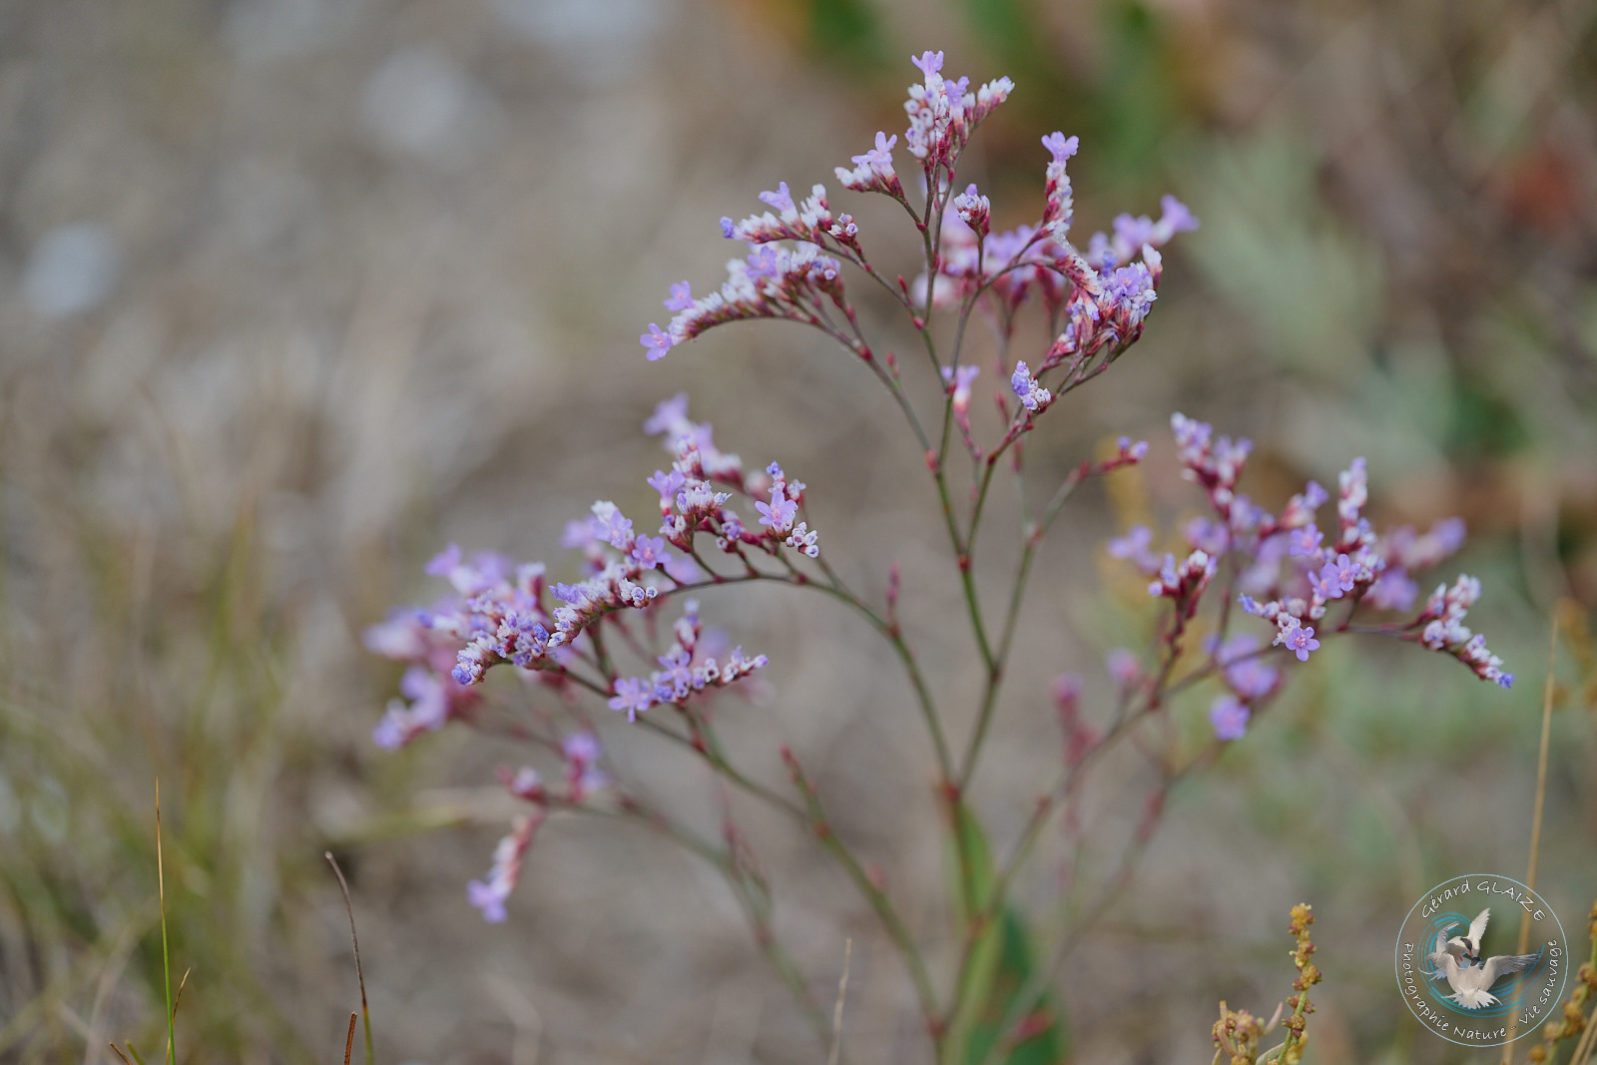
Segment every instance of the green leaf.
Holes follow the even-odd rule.
[[[1023,913],[1006,902],[976,940],[951,1020],[950,1036],[962,1065],[982,1065],[1005,1033],[1005,1021],[1013,1015],[1029,1034],[998,1060],[1005,1065],[1054,1065],[1068,1055],[1068,1032],[1062,1012],[1049,989],[1035,994],[1023,1010],[1017,1008],[1018,997],[1035,976],[1038,962]],[[995,887],[991,851],[981,826],[964,802],[953,806],[948,870],[962,928],[969,929],[973,921],[990,906]]]

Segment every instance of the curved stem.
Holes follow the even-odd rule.
[[[765,578],[802,587],[809,587],[828,595],[847,605],[862,617],[886,639],[899,659],[911,684],[917,705],[933,744],[943,781],[952,780],[954,763],[933,695],[915,656],[897,624],[880,616],[844,585],[836,573],[823,558],[818,563],[827,579],[824,583],[811,580],[788,563],[794,579],[785,581],[775,575]]]
[[[804,824],[808,823],[806,811],[773,789],[754,780],[734,767],[726,756],[725,751],[707,718],[682,705],[681,709],[693,733],[693,738],[685,741],[694,750],[700,752],[714,770],[736,786]]]
[[[934,989],[924,960],[896,909],[847,847],[842,844],[832,829],[814,787],[790,751],[784,754],[796,787],[800,790],[810,814],[813,832],[824,847],[836,857],[858,889],[869,901],[909,970],[928,1030],[938,1051],[936,1058],[940,1061],[943,1036],[943,1024]]]
[[[794,567],[783,555],[778,558],[789,567],[789,575],[757,571],[728,575],[713,574],[710,580],[684,583],[660,591],[654,602],[658,603],[675,596],[733,584],[764,581],[792,587],[810,588],[827,595],[848,606],[863,618],[886,639],[903,666],[933,745],[943,779],[953,779],[953,761],[932,694],[915,656],[897,626],[884,619],[841,583],[828,565],[822,563],[823,572],[829,577],[825,583],[812,580]],[[609,689],[562,670],[561,673],[591,692],[609,698]]]
[[[717,775],[789,816],[816,835],[826,850],[836,859],[879,918],[918,987],[930,988],[925,964],[891,900],[868,878],[858,857],[832,831],[811,785],[797,772],[795,759],[787,757],[806,805],[800,807],[772,789],[752,779],[733,766],[708,719],[684,706],[679,706],[694,735],[690,739],[644,717],[638,723],[703,757]],[[783,977],[792,987],[796,978],[803,987],[798,971],[770,929],[768,921],[755,926],[757,939]],[[738,874],[734,885],[753,923],[763,912],[746,878]],[[736,863],[730,856],[701,843],[693,849],[705,857],[714,856],[724,875],[737,872]],[[935,1031],[935,998],[923,999],[929,1026]],[[800,998],[807,1009],[811,1003],[805,998]],[[672,825],[661,816],[662,824]]]
[[[860,329],[852,307],[841,305],[854,335],[851,341],[838,327],[823,316],[824,330],[847,349],[861,358],[889,391],[900,408],[921,446],[923,453],[929,453],[931,449],[930,439],[898,379],[887,371],[874,356]]]
[[[713,866],[728,884],[744,912],[759,948],[798,1004],[822,1045],[830,1040],[830,1028],[824,1011],[816,1001],[796,962],[771,930],[769,898],[761,895],[748,880],[729,851],[717,847],[632,796],[623,796],[619,810],[612,811],[583,804],[563,803],[557,800],[550,803],[577,812],[632,821],[660,834]]]

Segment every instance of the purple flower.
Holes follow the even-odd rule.
[[[470,905],[481,910],[484,920],[490,923],[504,923],[507,919],[507,912],[504,905],[509,895],[509,887],[492,881],[486,883],[478,880],[471,880],[467,886],[467,895]]]
[[[1338,555],[1335,561],[1327,564],[1322,568],[1322,577],[1333,583],[1340,593],[1351,592],[1355,587],[1357,575],[1355,571],[1355,567],[1346,552]]]
[[[741,646],[737,646],[729,653],[727,663],[720,669],[718,681],[722,684],[729,684],[768,665],[768,657],[764,654],[757,654],[751,658],[745,656]]]
[[[1011,377],[1011,389],[1028,411],[1035,413],[1046,408],[1053,398],[1051,391],[1039,383],[1031,374],[1025,361],[1019,361]]]
[[[1343,534],[1342,543],[1346,545],[1349,530],[1357,527],[1362,510],[1368,499],[1368,482],[1366,462],[1363,457],[1353,459],[1348,469],[1339,475],[1339,495],[1337,505],[1339,520]]]
[[[1045,169],[1045,207],[1042,221],[1054,242],[1068,254],[1077,255],[1070,247],[1066,238],[1074,219],[1073,184],[1067,172],[1067,162],[1076,152],[1079,142],[1075,136],[1067,138],[1057,131],[1042,138],[1042,144],[1053,156]],[[1076,316],[1072,314],[1072,329],[1076,324]],[[1105,268],[1114,264],[1105,262]]]
[[[430,648],[426,628],[418,610],[409,609],[395,612],[386,621],[367,627],[362,636],[364,646],[374,653],[396,660],[414,660],[425,656]]]
[[[1196,517],[1188,522],[1184,531],[1190,548],[1203,550],[1211,554],[1218,555],[1222,554],[1228,549],[1230,542],[1229,528],[1225,525],[1204,517]]]
[[[480,682],[493,656],[492,651],[481,642],[474,640],[459,651],[456,664],[451,671],[451,678],[460,686],[470,686]]]
[[[673,396],[658,403],[651,415],[643,424],[643,431],[648,435],[653,436],[663,433],[678,434],[681,427],[690,424],[687,419],[688,399],[686,392],[678,392]]]
[[[482,881],[473,880],[467,886],[468,902],[482,912],[484,919],[492,923],[503,923],[506,919],[505,903],[518,881],[524,855],[531,842],[532,835],[542,820],[541,816],[518,818],[511,833],[500,840],[496,847],[492,864],[486,879]]]
[[[1434,540],[1437,559],[1456,552],[1463,544],[1466,533],[1466,527],[1463,519],[1452,517],[1437,522],[1428,535]]]
[[[1410,610],[1418,594],[1418,585],[1400,566],[1386,569],[1370,588],[1364,600],[1378,609],[1405,611]]]
[[[1156,236],[1163,235],[1165,240],[1175,233],[1197,230],[1198,222],[1186,205],[1172,195],[1164,195],[1161,200],[1162,216],[1156,228]]]
[[[758,198],[763,202],[784,214],[795,211],[795,205],[786,181],[780,183],[778,189],[774,191],[763,191],[758,194]]]
[[[962,109],[964,97],[968,91],[969,83],[969,76],[962,76],[954,80],[945,82],[945,87],[950,110],[956,113]]]
[[[917,56],[912,56],[911,61],[923,74],[927,79],[931,79],[934,75],[938,75],[942,68],[944,60],[944,53],[940,51],[933,52],[928,50]]]
[[[461,564],[462,554],[461,550],[457,544],[451,542],[445,550],[432,558],[424,567],[424,572],[431,576],[447,576]]]
[[[991,207],[989,198],[981,194],[974,183],[968,185],[965,191],[952,200],[952,204],[961,220],[977,233],[985,233],[988,227]]]
[[[684,311],[692,307],[694,302],[691,292],[690,283],[686,280],[670,285],[670,295],[663,303],[665,309],[675,312]]]
[[[820,552],[818,545],[818,531],[808,529],[807,523],[800,521],[794,528],[784,543],[811,558],[817,558]]]
[[[1110,540],[1107,545],[1108,552],[1112,558],[1130,561],[1145,573],[1152,574],[1160,569],[1160,557],[1150,550],[1153,536],[1152,531],[1145,525],[1135,525],[1122,537]]]
[[[760,516],[759,523],[772,528],[775,532],[785,533],[790,530],[797,513],[797,505],[786,498],[784,485],[773,486],[770,505],[756,500],[755,507]]]
[[[750,279],[774,279],[783,273],[782,249],[770,246],[756,247],[746,258],[747,270]]]
[[[1155,224],[1149,216],[1134,216],[1122,213],[1113,220],[1113,227],[1116,241],[1131,249],[1140,249],[1143,245],[1152,243],[1154,238]]]
[[[1296,529],[1312,522],[1314,513],[1328,498],[1325,489],[1316,482],[1311,480],[1307,484],[1304,492],[1293,496],[1283,510],[1277,526],[1283,529]]]
[[[596,736],[590,732],[579,732],[567,736],[562,742],[562,755],[568,762],[576,761],[589,766],[596,764],[600,754],[600,747]]]
[[[594,520],[590,517],[570,520],[565,524],[560,545],[567,550],[585,549],[594,544],[598,537]]]
[[[656,323],[650,323],[649,332],[640,336],[640,343],[647,351],[647,360],[655,361],[665,356],[675,344],[675,340],[669,332],[663,331]]]
[[[403,703],[396,707],[391,703],[388,710],[373,729],[372,738],[375,745],[383,750],[396,750],[403,746],[409,737],[403,715]]]
[[[1112,305],[1117,323],[1123,320],[1123,324],[1116,327],[1123,337],[1141,324],[1157,295],[1154,275],[1149,262],[1135,262],[1127,266],[1117,268],[1104,282],[1105,296]]]
[[[735,232],[735,225],[731,217],[723,216],[719,222],[723,237],[727,239],[732,239]]]
[[[1318,572],[1310,575],[1310,587],[1314,594],[1321,600],[1329,601],[1341,598],[1343,591],[1338,581],[1334,564],[1328,563]]]
[[[502,580],[509,571],[510,565],[507,559],[491,553],[477,553],[470,562],[464,561],[459,547],[451,543],[448,548],[430,560],[425,569],[426,574],[445,577],[463,595],[475,595]]]
[[[1315,523],[1311,522],[1292,532],[1289,537],[1289,554],[1293,557],[1315,557],[1320,554],[1323,535]]]
[[[619,550],[629,550],[633,544],[633,528],[630,519],[625,518],[613,502],[601,500],[594,503],[591,508],[595,519],[595,531],[597,536],[606,541]]]
[[[635,721],[638,713],[645,711],[655,702],[653,686],[641,678],[618,678],[614,685],[614,696],[608,700],[609,709],[627,712],[629,721]]]
[[[869,168],[880,172],[891,173],[892,169],[891,151],[898,139],[896,134],[890,137],[882,131],[878,131],[875,136],[875,146],[862,154],[850,158],[857,166]]]
[[[683,486],[686,479],[683,473],[674,468],[669,471],[662,471],[658,470],[647,480],[647,484],[656,490],[659,495],[662,507],[668,507]]]
[[[1179,457],[1183,464],[1190,466],[1200,461],[1208,451],[1213,430],[1211,425],[1188,417],[1178,411],[1171,415],[1172,430],[1178,449]]]
[[[652,679],[657,692],[662,693],[667,700],[682,700],[695,688],[692,667],[692,652],[688,646],[679,645],[670,652],[657,658],[660,669],[653,674]],[[690,625],[689,632],[694,632]]]
[[[1246,700],[1261,699],[1274,689],[1279,678],[1279,670],[1265,664],[1259,656],[1259,639],[1250,633],[1242,633],[1228,639],[1216,650],[1215,656],[1223,672],[1224,681],[1237,696]]]
[[[1251,716],[1249,708],[1234,696],[1229,694],[1223,694],[1214,699],[1209,712],[1209,719],[1218,739],[1225,741],[1234,741],[1243,738]]]
[[[1075,136],[1066,137],[1062,132],[1056,131],[1041,137],[1041,144],[1052,154],[1052,162],[1056,164],[1062,164],[1075,155],[1079,147],[1079,138]]]
[[[893,166],[891,151],[898,141],[897,135],[889,137],[882,131],[878,131],[875,137],[875,146],[864,153],[851,157],[855,167],[852,171],[841,167],[834,168],[837,177],[845,188],[856,191],[875,191],[902,198],[903,190]]]
[[[949,387],[954,407],[961,410],[969,407],[971,384],[979,373],[979,367],[972,365],[961,365],[957,367],[942,367],[941,374],[945,385]]]
[[[1178,565],[1173,555],[1166,554],[1159,572],[1159,579],[1149,583],[1149,595],[1188,601],[1202,593],[1219,568],[1217,560],[1201,549],[1193,551]]]
[[[630,556],[644,569],[654,569],[664,561],[666,544],[663,538],[651,538],[640,533],[636,538],[630,551]]]
[[[1304,627],[1297,618],[1283,614],[1278,620],[1279,630],[1274,642],[1294,652],[1300,662],[1307,661],[1310,653],[1320,647],[1320,642],[1314,638],[1315,630],[1311,627]]]

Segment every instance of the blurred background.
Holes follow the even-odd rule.
[[[830,168],[901,125],[909,54],[941,47],[951,74],[1011,75],[1019,88],[966,157],[1004,227],[1039,213],[1045,131],[1079,132],[1077,228],[1086,233],[1175,192],[1204,223],[1171,246],[1160,299],[1143,343],[1031,445],[1032,474],[1045,485],[1113,434],[1148,436],[1157,459],[1112,495],[1086,491],[1045,552],[977,801],[1007,842],[1060,754],[1047,683],[1064,669],[1086,674],[1088,715],[1107,713],[1106,649],[1145,643],[1152,614],[1100,546],[1139,517],[1174,528],[1200,501],[1174,474],[1164,425],[1175,408],[1258,441],[1249,489],[1266,506],[1366,455],[1380,524],[1463,515],[1472,535],[1460,561],[1487,589],[1471,620],[1521,678],[1503,693],[1443,657],[1376,643],[1331,643],[1242,744],[1176,791],[1134,878],[1078,947],[1060,985],[1080,1061],[1207,1061],[1216,999],[1267,1015],[1289,988],[1287,908],[1313,901],[1324,984],[1310,1051],[1318,1062],[1440,1062],[1457,1056],[1408,1017],[1393,986],[1391,936],[1425,888],[1459,872],[1525,873],[1550,616],[1567,599],[1538,885],[1577,942],[1597,883],[1592,617],[1597,584],[1597,6],[1582,1],[1166,0],[407,0],[18,0],[0,9],[0,1062],[107,1061],[106,1041],[132,1039],[152,1061],[163,1042],[153,804],[160,778],[174,975],[191,967],[177,1022],[183,1061],[332,1062],[359,997],[329,848],[350,874],[381,1061],[811,1062],[821,1060],[714,874],[653,837],[595,821],[555,818],[537,838],[507,926],[486,926],[464,900],[512,812],[491,771],[524,758],[502,741],[448,729],[396,755],[369,742],[397,672],[360,649],[360,632],[396,604],[437,594],[419,568],[446,541],[561,564],[559,532],[597,497],[646,514],[658,451],[637,429],[656,401],[684,388],[725,449],[804,478],[829,558],[876,595],[894,558],[940,691],[975,695],[966,634],[915,450],[863,369],[800,331],[737,326],[646,364],[636,340],[672,281],[717,284],[727,252],[715,220],[756,210],[758,190],[828,181],[880,262],[915,269],[899,218],[838,191]],[[921,935],[947,938],[928,750],[882,647],[825,605],[781,590],[706,598],[706,619],[774,661],[755,700],[724,703],[723,728],[756,774],[780,783],[778,745],[791,743],[827,791],[842,833],[883,870]],[[824,999],[854,938],[847,1048],[857,1061],[923,1058],[903,975],[867,911],[806,841],[738,806],[778,897],[777,923]],[[1110,875],[1152,778],[1134,754],[1089,797],[1077,912]],[[722,798],[708,780],[613,722],[603,739],[659,799],[713,830]],[[1058,837],[1026,886],[1037,913],[1059,910]],[[1015,529],[1000,519],[985,540],[989,574],[1008,574]],[[857,286],[869,322],[901,328]],[[1206,699],[1175,710],[1201,731]]]

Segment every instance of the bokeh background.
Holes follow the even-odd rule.
[[[1152,438],[1158,460],[1114,495],[1086,492],[1044,555],[978,801],[1007,841],[1059,755],[1047,682],[1065,668],[1086,674],[1089,713],[1105,712],[1104,650],[1145,640],[1151,616],[1100,546],[1140,516],[1174,524],[1199,502],[1171,468],[1163,425],[1176,408],[1258,441],[1250,489],[1266,506],[1366,455],[1380,521],[1465,517],[1486,596],[1471,619],[1522,678],[1504,694],[1441,657],[1376,644],[1331,644],[1244,742],[1176,792],[1135,877],[1074,953],[1060,988],[1083,1062],[1206,1061],[1215,1000],[1267,1013],[1289,989],[1287,907],[1313,901],[1325,983],[1311,1037],[1320,1063],[1456,1060],[1403,1011],[1391,977],[1391,936],[1421,891],[1458,871],[1525,871],[1550,616],[1567,599],[1538,883],[1576,939],[1597,884],[1597,759],[1585,625],[1597,591],[1597,7],[1573,0],[1402,1],[652,0],[16,0],[0,17],[0,1061],[104,1061],[112,1038],[157,1056],[163,1038],[152,793],[160,778],[173,966],[191,970],[177,1023],[183,1061],[335,1061],[357,990],[329,848],[350,872],[381,1061],[811,1062],[820,1060],[714,874],[654,838],[562,817],[540,833],[506,927],[485,926],[463,898],[512,812],[490,770],[523,757],[502,741],[450,730],[393,755],[368,739],[397,675],[358,640],[393,604],[433,595],[419,565],[445,541],[558,562],[560,528],[598,496],[646,513],[658,450],[637,429],[655,401],[685,388],[726,449],[805,478],[829,556],[858,584],[880,590],[891,559],[905,565],[913,626],[946,692],[976,692],[963,623],[916,453],[861,367],[795,330],[727,328],[650,365],[635,341],[671,281],[716,282],[726,254],[715,220],[754,211],[758,189],[825,181],[880,128],[898,129],[911,52],[942,47],[952,73],[1013,76],[1019,89],[966,158],[1004,226],[1036,216],[1046,130],[1080,133],[1077,225],[1089,230],[1176,192],[1204,222],[1170,250],[1161,298],[1141,346],[1031,446],[1039,483],[1122,431]],[[707,617],[774,661],[758,697],[720,712],[753,772],[779,782],[778,745],[792,743],[829,793],[841,830],[881,869],[925,937],[946,937],[928,751],[885,655],[852,620],[781,590],[706,600]],[[847,1046],[855,1061],[912,1060],[925,1053],[898,967],[865,909],[806,842],[738,806],[779,898],[777,923],[825,998],[854,939]],[[1090,796],[1077,911],[1111,871],[1152,777],[1132,755]],[[724,799],[702,775],[617,726],[604,739],[655,795],[713,830]],[[912,247],[889,211],[857,208],[876,256],[912,270]],[[1039,914],[1059,909],[1058,840],[1026,888]],[[1000,519],[987,537],[989,573],[1006,574],[1015,532]],[[863,297],[867,319],[891,331],[890,309]],[[1202,726],[1202,700],[1176,711]]]

